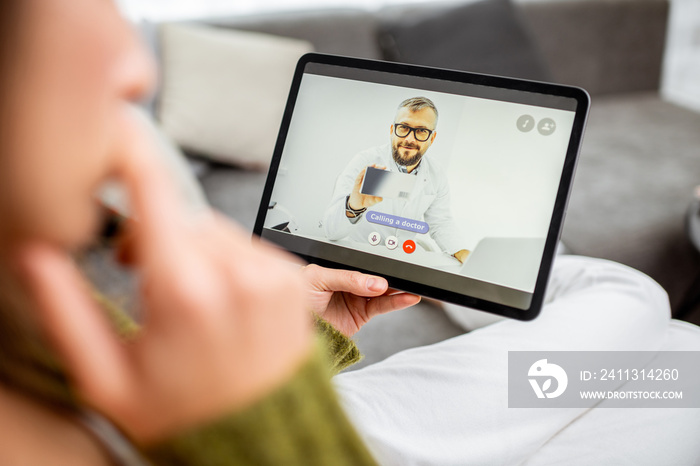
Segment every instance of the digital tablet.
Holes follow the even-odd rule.
[[[532,320],[540,311],[564,217],[589,106],[589,95],[579,88],[486,75],[310,53],[301,58],[295,74],[253,233],[311,262],[329,267],[352,269],[385,277],[393,288],[522,320]]]

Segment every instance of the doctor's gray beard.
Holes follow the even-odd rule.
[[[405,158],[399,153],[399,147],[392,147],[392,155],[393,159],[397,164],[408,167],[417,164],[421,159],[423,155],[422,151],[417,151],[415,155],[411,157]]]

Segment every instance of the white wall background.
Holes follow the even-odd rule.
[[[572,112],[480,99],[465,99],[463,115],[459,127],[458,140],[454,147],[448,174],[452,196],[453,213],[468,244],[474,245],[483,237],[522,237],[545,238],[549,226],[574,116]],[[535,129],[528,132],[520,132],[516,127],[517,119],[524,114],[531,115],[537,123],[544,118],[550,118],[556,122],[557,128],[553,134],[544,136]]]
[[[465,238],[465,247],[473,248],[482,237],[546,237],[574,113],[467,97],[317,76],[307,76],[301,87],[277,182],[271,199],[291,213],[299,228],[299,235],[322,236],[320,222],[328,206],[337,176],[356,153],[371,147],[388,143],[390,127],[398,104],[407,97],[425,96],[433,100],[440,113],[436,140],[425,156],[438,160],[446,170],[451,191],[453,217]],[[522,114],[530,114],[537,121],[548,116],[557,122],[557,130],[551,136],[543,136],[535,129],[525,134],[517,130],[516,122]]]
[[[433,100],[440,114],[437,130],[438,135],[428,154],[447,166],[462,113],[462,102],[447,94],[310,75],[303,81],[282,160],[278,181],[271,200],[276,201],[293,214],[302,234],[320,235],[319,222],[328,206],[337,177],[354,155],[361,151],[390,142],[390,129],[398,105],[407,98],[425,96]]]

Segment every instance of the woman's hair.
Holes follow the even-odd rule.
[[[26,5],[22,5],[22,0],[10,0],[3,2],[2,9],[2,14],[0,14],[0,98],[0,115],[5,123],[7,114],[6,101],[7,95],[10,90],[10,85],[8,81],[14,78],[15,69],[14,65],[15,57],[19,55],[19,49],[18,44],[20,40],[20,33],[22,24],[22,16],[27,8]],[[5,128],[4,124],[1,128]]]
[[[22,0],[11,0],[4,5],[0,13],[0,170],[4,170],[11,153],[9,138],[11,132],[10,123],[12,90],[15,73],[14,57],[18,55],[17,45],[19,38],[19,25]],[[0,258],[0,352],[0,366],[5,359],[4,346],[7,337],[7,333],[11,330],[6,326],[9,312],[8,305],[17,301],[18,294],[13,282],[11,273],[7,269],[8,265]],[[0,251],[7,246],[0,244]],[[0,202],[7,202],[9,199],[0,199]],[[0,223],[8,220],[0,217]],[[7,210],[0,207],[0,213]]]
[[[19,36],[22,8],[22,0],[10,0],[4,3],[0,15],[0,116],[2,124],[0,130],[0,156],[5,157],[5,149],[6,125],[8,113],[7,102],[7,98],[10,91],[10,82],[13,78],[15,72],[13,65],[14,59],[18,54],[18,48]]]
[[[3,170],[9,156],[10,148],[9,137],[11,133],[10,127],[13,92],[18,74],[17,58],[21,53],[19,43],[21,39],[20,35],[22,15],[27,8],[21,0],[10,0],[5,2],[0,10],[0,170]]]
[[[31,300],[21,284],[16,274],[7,262],[7,257],[2,257],[0,261],[0,384],[32,396],[39,400],[61,408],[66,394],[56,393],[55,384],[46,384],[47,377],[54,380],[63,378],[58,366],[44,345],[41,333],[33,316]],[[21,0],[10,0],[3,4],[0,14],[0,171],[10,157],[17,156],[13,151],[9,137],[12,133],[12,107],[17,104],[16,84],[19,74],[18,69],[20,65],[17,57],[22,57],[21,34],[25,25],[27,5]],[[4,256],[8,245],[0,245]],[[0,222],[9,220],[0,218]]]

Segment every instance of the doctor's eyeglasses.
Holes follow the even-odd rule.
[[[420,142],[424,142],[428,140],[433,132],[433,130],[422,128],[414,128],[403,124],[395,123],[394,126],[394,131],[395,135],[401,138],[406,138],[412,131],[416,140]]]

